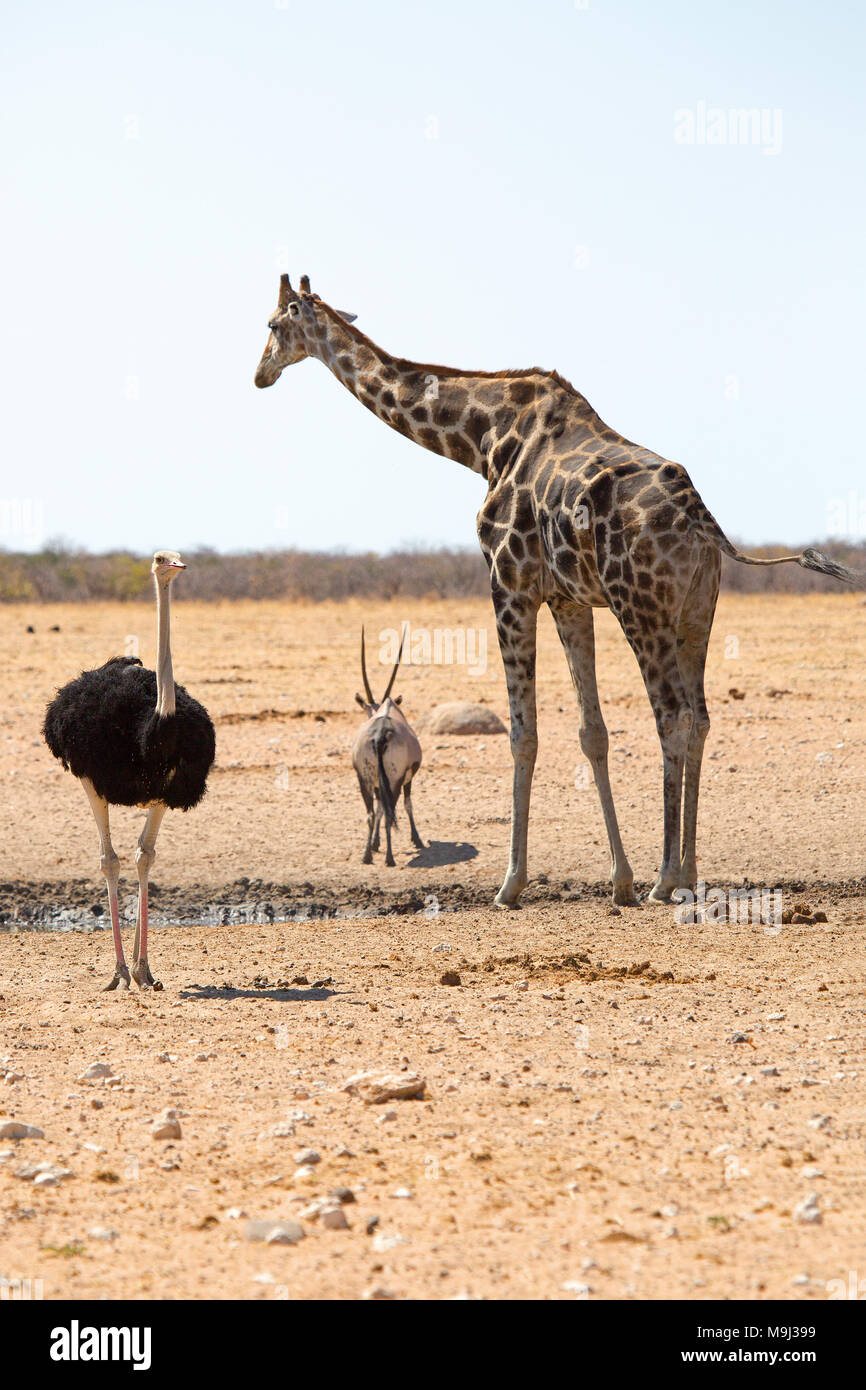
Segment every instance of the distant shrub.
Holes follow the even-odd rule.
[[[490,595],[487,567],[479,551],[465,549],[407,550],[380,555],[374,553],[308,552],[294,550],[220,554],[208,547],[186,554],[190,567],[176,596],[202,600],[281,599],[320,602],[328,600],[414,598],[455,599]],[[3,552],[0,568],[0,602],[72,602],[104,600],[150,601],[150,558],[123,551],[97,555],[55,543],[34,554]],[[723,559],[722,588],[740,593],[840,591],[840,584],[792,564],[760,569]],[[860,572],[866,570],[866,543],[825,542],[820,546],[830,557]],[[749,553],[764,558],[786,553],[780,546],[749,547]]]

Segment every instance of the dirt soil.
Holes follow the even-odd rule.
[[[865,1277],[866,1078],[863,595],[722,598],[707,665],[711,718],[699,826],[699,870],[710,886],[779,888],[787,910],[804,903],[828,921],[680,924],[669,906],[610,911],[601,813],[580,752],[574,697],[552,624],[545,615],[539,634],[539,752],[530,831],[530,886],[518,913],[489,907],[507,862],[511,759],[506,736],[425,736],[425,715],[447,699],[483,701],[507,721],[507,698],[487,604],[175,605],[175,674],[212,712],[219,752],[205,804],[165,819],[154,874],[152,966],[163,992],[101,994],[113,967],[94,825],[83,793],[40,743],[41,712],[58,684],[138,642],[145,664],[153,664],[153,613],[147,605],[15,606],[1,611],[0,772],[4,808],[0,879],[0,1119],[40,1127],[45,1137],[0,1138],[0,1279],[39,1281],[44,1297],[415,1298],[822,1298]],[[465,664],[409,666],[398,679],[408,717],[420,724],[425,757],[413,801],[427,850],[412,849],[401,814],[394,869],[361,865],[365,816],[347,752],[357,725],[358,634],[366,621],[374,688],[388,679],[375,657],[382,629],[470,628],[487,632],[487,670],[474,676]],[[599,684],[611,738],[611,774],[624,840],[640,886],[648,889],[659,863],[662,771],[654,725],[633,657],[608,614],[597,615]],[[424,1078],[423,1096],[371,1104],[343,1087],[355,1072],[380,1069]],[[134,914],[134,848],[143,813],[120,809],[112,817],[126,920]],[[292,1245],[250,1241],[248,1220],[298,1220],[305,1235]],[[331,1229],[309,1208],[336,1187],[351,1189],[344,1229]],[[152,1139],[153,1118],[175,1109],[182,1137]],[[40,1162],[69,1173],[53,1184],[26,1176]],[[111,1067],[108,1079],[79,1080],[95,1061]]]

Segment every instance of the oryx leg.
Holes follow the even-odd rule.
[[[414,767],[409,777],[404,784],[403,790],[404,802],[410,827],[412,843],[418,848],[422,849],[425,847],[418,831],[414,820],[411,797],[411,785],[412,777],[418,767]]]
[[[373,863],[373,837],[375,814],[373,798],[359,775],[359,786],[365,806],[367,817],[367,840],[362,860],[366,864]]]

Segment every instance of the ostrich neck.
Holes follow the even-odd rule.
[[[157,691],[157,713],[160,717],[175,714],[175,689],[170,648],[170,598],[168,585],[157,584],[157,665],[156,669]]]

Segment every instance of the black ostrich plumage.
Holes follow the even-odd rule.
[[[145,668],[137,657],[116,657],[95,669],[86,671],[62,688],[47,708],[42,732],[50,751],[76,778],[88,777],[98,794],[112,804],[136,806],[159,800],[172,809],[189,810],[205,796],[207,776],[215,758],[215,730],[207,711],[179,685],[175,688],[176,712],[159,718],[156,713],[157,689],[155,672]]]

